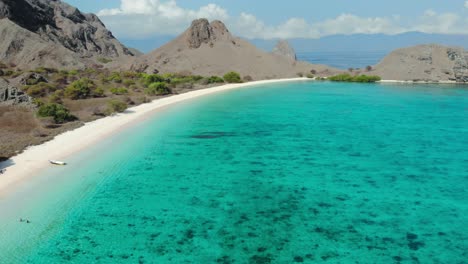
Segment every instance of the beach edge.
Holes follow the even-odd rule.
[[[154,100],[149,103],[139,105],[128,109],[123,113],[99,119],[91,122],[87,122],[84,126],[68,131],[58,135],[51,140],[39,145],[32,146],[26,149],[21,153],[7,160],[0,163],[0,169],[5,169],[4,173],[0,175],[0,194],[5,192],[7,188],[12,191],[9,187],[19,184],[36,175],[50,166],[48,160],[53,160],[62,159],[81,151],[107,137],[118,132],[136,122],[156,113],[166,107],[181,102],[216,93],[235,89],[252,87],[259,85],[312,80],[307,78],[288,78],[284,79],[265,80],[236,84],[229,84],[196,90],[159,99]]]

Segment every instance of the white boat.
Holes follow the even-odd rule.
[[[62,161],[53,160],[49,160],[50,163],[54,165],[59,165],[64,166],[62,165],[67,165],[67,163]]]

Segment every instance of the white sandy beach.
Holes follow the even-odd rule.
[[[7,170],[0,177],[0,192],[7,190],[7,188],[28,180],[29,177],[33,177],[42,170],[50,166],[48,160],[66,160],[67,157],[83,149],[96,143],[121,129],[126,126],[147,116],[169,105],[206,95],[239,88],[244,88],[256,85],[295,81],[302,80],[311,80],[306,78],[293,78],[285,79],[269,80],[238,84],[231,84],[198,90],[185,93],[160,99],[131,108],[125,113],[100,119],[86,124],[80,128],[58,135],[52,140],[40,145],[31,147],[27,149],[22,153],[4,162],[0,163],[0,168],[4,168]]]

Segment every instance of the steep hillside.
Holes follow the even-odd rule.
[[[206,75],[222,75],[230,71],[235,71],[244,76],[250,76],[254,79],[268,79],[286,77],[297,77],[298,74],[305,74],[309,73],[313,70],[318,73],[325,73],[335,72],[332,68],[320,65],[314,65],[303,62],[297,62],[281,54],[266,53],[258,49],[253,45],[244,40],[231,35],[229,31],[221,21],[214,21],[210,23],[205,19],[200,19],[192,22],[191,27],[173,41],[156,50],[137,59],[135,63],[130,67],[134,70],[141,71],[150,73],[157,72],[165,73],[170,72],[188,72],[193,74]]]
[[[127,59],[135,56],[111,34],[95,14],[83,14],[77,9],[59,0],[0,0],[0,36],[2,40],[0,44],[0,61],[16,65],[22,68],[33,68],[39,66],[77,68],[97,62],[104,57],[109,61],[115,59]]]
[[[433,81],[447,81],[468,82],[468,52],[462,48],[448,47],[437,45],[421,45],[412,47],[395,50],[383,59],[379,64],[375,66],[373,73],[378,75],[387,80],[410,80]]]

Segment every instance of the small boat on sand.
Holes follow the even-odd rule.
[[[53,160],[49,160],[50,163],[54,165],[58,165],[62,166],[67,165],[67,163],[62,161]]]

